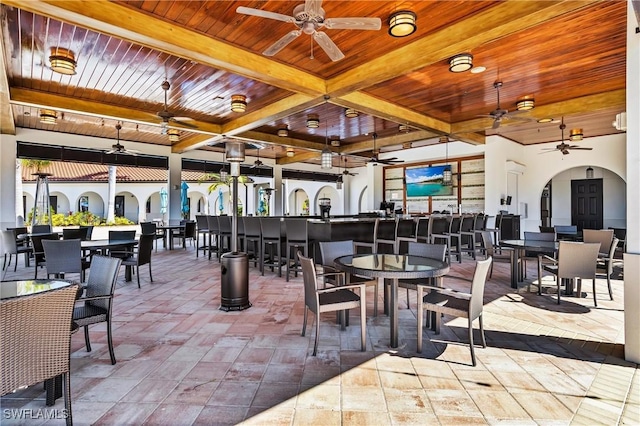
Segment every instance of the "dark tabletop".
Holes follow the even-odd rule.
[[[500,243],[501,246],[532,251],[550,252],[554,252],[558,251],[559,244],[555,241],[550,241],[528,240],[520,239],[522,240],[502,240]]]
[[[339,269],[350,273],[368,277],[395,278],[401,279],[420,278],[425,278],[441,276],[449,272],[449,266],[447,262],[423,257],[408,255],[384,254],[360,254],[344,256],[335,259],[335,264]]]

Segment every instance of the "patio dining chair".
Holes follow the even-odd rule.
[[[88,352],[91,352],[91,347],[89,335],[89,325],[105,322],[107,323],[107,340],[112,366],[116,363],[112,339],[112,332],[111,327],[113,298],[119,269],[121,262],[119,258],[94,255],[93,257],[88,279],[84,287],[84,294],[77,301],[83,305],[76,306],[73,311],[73,322],[79,327],[84,327],[85,344]]]
[[[151,261],[153,248],[153,244],[155,237],[153,234],[142,234],[139,239],[139,242],[137,248],[133,248],[131,251],[111,252],[111,256],[115,253],[123,256],[116,256],[122,259],[122,265],[133,267],[135,266],[135,273],[137,277],[137,283],[139,288],[141,288],[140,283],[140,278],[139,267],[148,264],[150,281],[153,282],[152,274]]]
[[[318,277],[313,260],[304,256],[299,252],[297,254],[302,267],[304,286],[305,305],[302,331],[301,335],[305,336],[307,323],[308,311],[315,313],[316,329],[313,356],[316,356],[319,339],[320,327],[320,313],[327,312],[342,311],[354,308],[360,308],[361,332],[361,350],[366,351],[366,300],[365,289],[366,283],[347,285],[325,288],[320,288],[318,284]],[[321,275],[330,274],[334,276],[344,274],[341,272],[328,272]],[[359,289],[359,294],[354,293],[354,290]]]
[[[1,240],[4,257],[3,266],[3,279],[11,263],[14,254],[16,257],[14,267],[14,272],[17,270],[18,258],[20,254],[25,254],[25,266],[29,266],[29,257],[32,250],[31,247],[22,245],[20,247],[17,242],[15,230],[1,230]],[[9,256],[8,263],[7,260],[7,255]]]
[[[70,373],[70,345],[73,307],[78,291],[79,285],[71,285],[63,288],[31,295],[7,299],[0,302],[0,376],[0,397],[24,387],[33,385],[62,376],[67,425],[72,425],[72,415]]]
[[[339,257],[356,254],[354,242],[350,240],[342,241],[319,242],[321,258],[321,262],[324,272],[337,272],[334,266],[334,260]],[[373,317],[377,316],[378,312],[378,279],[373,279],[353,274],[346,274],[345,279],[347,284],[363,284],[374,288],[373,306]],[[323,281],[335,286],[341,284],[336,280],[335,275],[327,275],[323,277]]]
[[[608,254],[604,256],[599,255],[596,268],[596,274],[599,271],[603,271],[606,275],[608,289],[610,300],[613,300],[613,296],[611,284],[611,276],[613,273],[613,267],[615,254],[619,241],[617,237],[614,237],[609,250]]]
[[[445,261],[447,246],[444,244],[433,244],[414,242],[409,242],[408,247],[408,254],[423,257]],[[417,290],[418,285],[428,284],[433,285],[431,278],[427,283],[424,279],[400,279],[398,282],[398,288],[406,288],[407,304],[407,308],[410,308],[410,290]]]
[[[607,256],[612,243],[614,237],[614,233],[613,229],[604,229],[600,230],[590,229],[583,229],[583,242],[588,243],[599,243],[600,245],[599,252],[601,256]]]
[[[473,321],[478,318],[482,347],[486,347],[483,325],[483,299],[485,286],[492,259],[490,257],[484,260],[477,261],[471,286],[469,293],[432,286],[418,286],[417,341],[417,352],[422,353],[422,343],[424,311],[435,313],[435,334],[440,334],[441,315],[446,315],[458,317],[468,318],[468,330],[469,344],[472,361],[472,365],[477,366],[474,348],[473,329]],[[422,296],[423,289],[431,290],[426,296]]]
[[[60,236],[56,233],[49,234],[39,235],[34,235],[31,237],[33,253],[33,257],[35,266],[34,280],[38,278],[38,268],[41,267],[46,266],[46,258],[42,241],[47,240],[58,240]]]
[[[578,280],[577,296],[581,296],[581,288],[582,279],[588,279],[592,280],[593,286],[593,291],[594,305],[597,306],[596,293],[596,272],[598,253],[600,247],[600,243],[588,243],[564,241],[559,241],[558,260],[545,256],[551,264],[539,266],[539,277],[543,271],[551,272],[555,276],[557,287],[557,303],[560,304],[561,286],[563,281],[568,290],[572,290],[574,286],[574,281]]]
[[[90,267],[90,261],[82,256],[81,239],[70,239],[68,240],[43,240],[42,242],[46,261],[47,279],[51,274],[58,278],[65,278],[65,275],[71,273],[79,273],[82,282],[85,278],[85,270]]]

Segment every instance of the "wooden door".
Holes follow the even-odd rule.
[[[571,205],[572,213],[572,225],[575,225],[579,231],[583,229],[603,229],[603,183],[602,179],[584,179],[582,180],[572,180],[571,185],[572,201]]]

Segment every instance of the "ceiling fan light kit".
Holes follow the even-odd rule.
[[[179,142],[180,140],[180,134],[179,130],[175,129],[171,128],[173,129],[168,129],[167,133],[170,142]]]
[[[59,47],[51,47],[51,54],[49,58],[50,62],[51,69],[54,71],[64,75],[76,75],[76,65],[77,65],[74,52],[68,49]]]
[[[246,96],[237,94],[231,96],[231,111],[234,112],[239,113],[243,113],[245,112],[247,107]]]
[[[522,99],[516,102],[516,110],[521,111],[527,111],[532,110],[535,106],[535,100],[533,99]]]
[[[55,125],[57,121],[57,115],[56,111],[48,109],[41,109],[40,112],[39,116],[40,118],[40,122],[44,124],[50,124]]]
[[[469,70],[473,68],[473,56],[468,53],[463,53],[455,56],[450,59],[449,64],[449,71],[456,73],[464,72]]]
[[[347,108],[344,113],[345,117],[350,118],[356,118],[359,116],[359,112],[356,110],[352,108]]]
[[[307,117],[307,127],[310,128],[314,129],[319,128],[320,124],[319,116],[316,114],[309,114]]]
[[[389,20],[389,35],[396,37],[405,37],[414,33],[417,29],[416,21],[418,16],[414,12],[407,10],[399,10],[390,15]]]

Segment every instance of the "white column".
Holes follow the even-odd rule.
[[[168,183],[168,206],[169,220],[173,222],[178,222],[181,218],[181,175],[182,159],[181,155],[175,154],[169,154],[168,159],[169,164]]]
[[[16,197],[15,192],[16,156],[17,153],[16,136],[3,134],[0,137],[0,224],[1,229],[16,226],[16,220],[15,201]]]
[[[384,199],[383,188],[383,166],[372,163],[367,163],[367,207],[366,205],[367,210],[379,210],[380,202]]]
[[[282,183],[282,166],[274,165],[273,170],[273,187],[275,190],[271,196],[270,216],[284,216],[283,207],[283,197],[285,197],[284,190]]]
[[[627,1],[627,82],[626,104],[627,122],[627,203],[627,252],[624,257],[624,303],[625,335],[625,359],[632,362],[640,363],[640,284],[640,230],[640,177],[640,114],[640,78],[640,33],[636,33],[636,28],[640,25],[636,17],[632,2]]]

